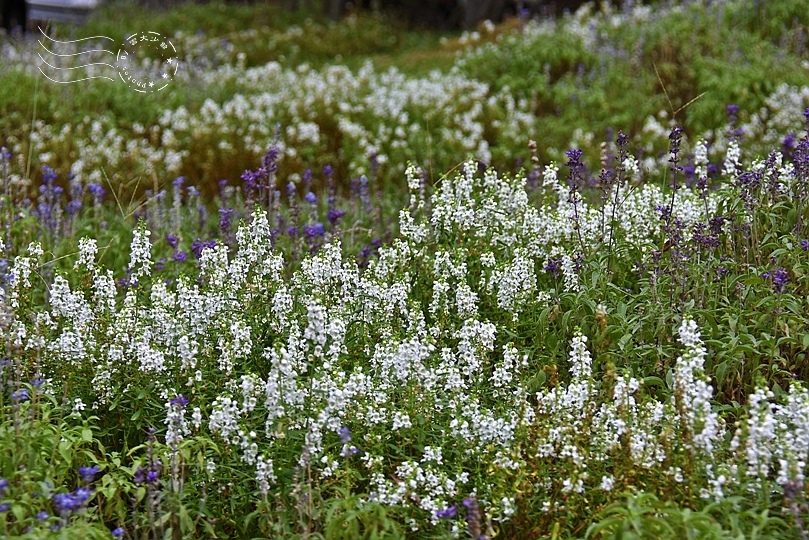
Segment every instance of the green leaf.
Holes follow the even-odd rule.
[[[21,523],[25,521],[25,507],[21,504],[13,504],[11,510],[17,522]]]
[[[183,533],[194,532],[194,523],[187,509],[184,505],[179,505],[179,517],[181,530]]]
[[[72,466],[73,458],[72,447],[70,442],[66,440],[59,442],[58,450],[60,455],[65,463],[68,467]]]

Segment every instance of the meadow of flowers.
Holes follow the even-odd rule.
[[[587,7],[561,21],[509,21],[435,45],[458,50],[450,68],[420,75],[358,59],[357,68],[334,64],[285,65],[286,59],[247,60],[252,29],[232,35],[233,49],[208,46],[208,37],[176,34],[177,43],[200,68],[186,71],[164,109],[130,117],[140,98],[132,98],[106,116],[76,118],[49,101],[45,119],[24,124],[8,114],[0,163],[2,236],[0,270],[0,529],[6,538],[805,538],[809,530],[806,475],[809,456],[809,210],[809,89],[779,78],[744,95],[748,109],[731,101],[678,122],[691,107],[663,89],[663,112],[612,130],[602,143],[586,123],[570,124],[567,139],[543,138],[544,112],[542,92],[565,93],[565,80],[515,87],[524,71],[476,73],[485,63],[543,55],[547,39],[575,40],[586,55],[605,56],[615,36],[646,21],[684,16],[699,28],[726,15],[733,24],[745,1],[595,10]],[[18,62],[1,73],[0,85],[29,78],[33,44],[3,43]],[[343,27],[308,22],[274,35],[274,47],[288,47],[317,26],[344,36]],[[801,43],[783,54],[801,68]],[[750,29],[770,44],[769,25]]]

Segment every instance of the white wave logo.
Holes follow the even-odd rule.
[[[141,32],[128,37],[114,50],[102,47],[105,41],[114,44],[115,40],[107,36],[98,36],[66,41],[57,40],[49,37],[40,27],[40,31],[47,41],[38,41],[45,53],[38,54],[43,63],[39,67],[40,72],[51,81],[60,84],[69,84],[94,79],[120,80],[135,91],[144,93],[157,92],[166,88],[176,75],[179,65],[175,48],[169,40],[157,32]],[[98,41],[102,42],[100,47],[80,50],[82,44],[91,43],[95,45]]]

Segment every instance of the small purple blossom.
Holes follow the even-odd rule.
[[[323,223],[318,222],[314,224],[306,226],[304,230],[306,236],[312,238],[325,235],[325,228]]]
[[[562,259],[551,259],[546,265],[544,269],[545,271],[555,277],[558,277],[561,271]]]
[[[730,104],[726,105],[726,113],[729,119],[735,119],[739,112],[739,106],[735,104]]]
[[[125,533],[125,531],[122,527],[118,527],[111,532],[112,536],[117,539],[123,537]]]
[[[187,252],[183,251],[176,251],[172,256],[172,260],[176,262],[184,262],[187,260],[188,256]]]
[[[169,246],[176,249],[179,243],[179,239],[176,235],[168,234],[170,235],[166,235],[165,239]]]
[[[41,522],[47,520],[50,516],[50,514],[46,511],[41,511],[36,515],[36,519]]]
[[[85,487],[81,487],[71,493],[59,493],[53,495],[52,500],[55,508],[58,514],[63,517],[68,517],[85,505],[92,495],[92,490]]]
[[[8,511],[11,507],[11,504],[9,503],[2,503],[4,504],[0,504],[0,513],[4,513]]]
[[[333,226],[345,215],[345,211],[337,209],[329,209],[327,219]]]
[[[84,482],[89,483],[93,481],[102,469],[97,465],[88,467],[79,467],[79,474]]]
[[[305,200],[310,204],[315,205],[317,202],[317,197],[314,193],[310,191],[305,196]]]
[[[181,409],[188,405],[189,400],[181,394],[179,394],[169,402],[170,406],[174,406]]]
[[[446,508],[437,511],[435,516],[440,519],[451,519],[457,516],[457,505],[453,505]]]
[[[786,286],[789,282],[789,275],[787,271],[783,268],[779,268],[771,272],[766,272],[761,275],[765,278],[772,280],[774,290],[778,293],[782,293],[786,290]]]
[[[338,434],[342,442],[342,443],[346,444],[351,441],[351,432],[349,428],[345,426],[343,426],[338,430]]]
[[[89,183],[87,187],[88,191],[94,198],[96,202],[100,202],[104,197],[106,193],[105,189],[101,185],[93,183]]]
[[[12,393],[11,398],[13,402],[18,403],[28,401],[30,398],[29,391],[23,388],[16,391]]]
[[[67,214],[72,215],[77,214],[82,207],[81,201],[77,200],[72,200],[67,204],[66,209]]]
[[[208,248],[216,248],[217,244],[216,240],[203,241],[199,238],[196,238],[192,243],[191,250],[195,257],[195,258],[200,259],[203,251]]]

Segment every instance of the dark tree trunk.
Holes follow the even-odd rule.
[[[20,27],[24,33],[27,28],[27,7],[24,0],[0,0],[2,4],[2,9],[0,9],[0,17],[2,17],[3,28],[10,34],[15,28]]]
[[[343,14],[346,2],[345,0],[324,0],[324,5],[325,11],[328,17],[333,20],[338,20]]]

